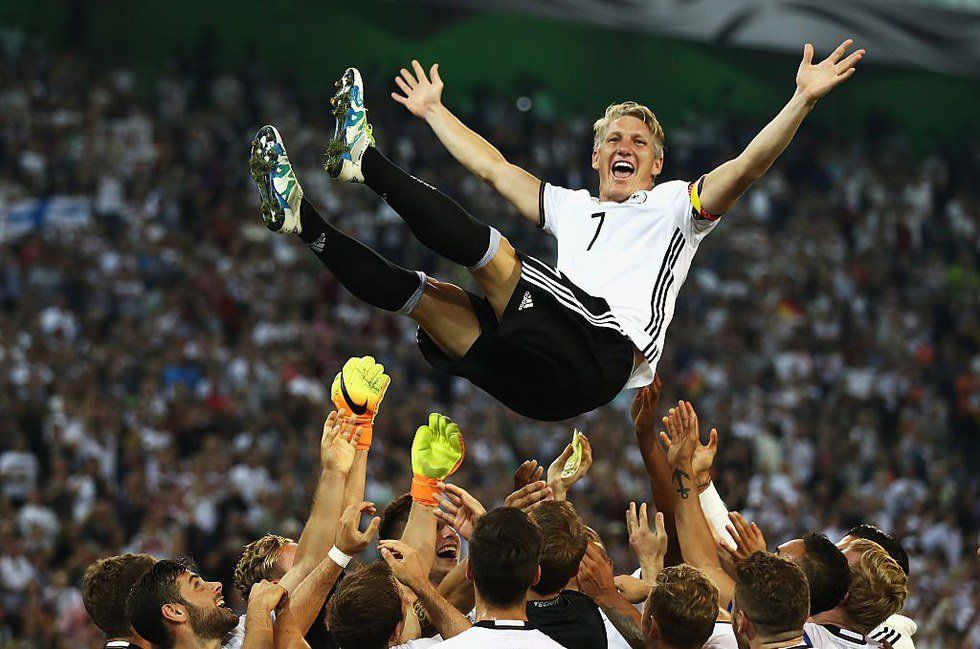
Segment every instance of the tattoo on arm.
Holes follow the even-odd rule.
[[[675,469],[673,476],[674,481],[677,483],[677,487],[676,491],[682,499],[687,499],[691,490],[684,484],[685,480],[689,482],[690,478],[689,474],[679,469]]]
[[[633,619],[618,610],[609,608],[604,610],[609,620],[633,649],[644,649],[644,642],[642,632]]]

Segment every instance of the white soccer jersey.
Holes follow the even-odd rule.
[[[526,622],[517,620],[481,621],[466,631],[435,646],[435,649],[479,649],[483,648],[492,649],[563,649],[565,648],[537,629],[527,627]]]
[[[910,618],[906,616],[898,614],[894,614],[888,618],[885,622],[870,633],[868,637],[876,641],[886,641],[890,643],[894,649],[915,649],[912,637],[917,630],[917,624]]]
[[[823,625],[807,622],[804,626],[804,638],[807,645],[819,649],[878,649],[880,645],[877,641],[869,640],[861,634],[832,625]]]
[[[686,278],[695,253],[701,241],[717,222],[696,216],[690,194],[691,184],[684,181],[669,181],[638,192],[622,203],[600,202],[585,190],[571,190],[544,183],[540,195],[541,227],[556,237],[558,244],[557,268],[588,294],[605,299],[616,321],[642,353],[648,364],[641,373],[636,371],[626,387],[640,387],[650,383],[662,353],[666,330],[673,316],[677,295]]]
[[[714,626],[713,632],[707,641],[703,644],[704,649],[738,649],[737,639],[736,639],[731,621],[717,621]]]

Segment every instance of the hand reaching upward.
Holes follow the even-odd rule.
[[[857,64],[866,52],[863,48],[843,57],[853,43],[853,39],[847,39],[832,53],[825,59],[816,64],[813,63],[814,50],[812,44],[807,43],[804,47],[802,60],[796,77],[797,91],[810,103],[816,102],[834,88],[850,78],[855,72]]]
[[[441,95],[443,88],[443,83],[440,77],[437,64],[433,64],[427,77],[425,70],[417,60],[412,60],[412,66],[414,73],[404,68],[400,69],[400,76],[395,77],[396,84],[404,94],[392,93],[392,98],[403,105],[413,114],[418,117],[424,118],[427,112],[441,105]]]

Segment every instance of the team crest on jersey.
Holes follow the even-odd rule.
[[[647,199],[649,193],[645,190],[639,190],[631,196],[629,198],[627,201],[630,204],[643,204]]]

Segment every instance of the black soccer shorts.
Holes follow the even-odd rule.
[[[611,401],[625,385],[633,369],[634,346],[616,322],[605,300],[587,294],[556,269],[528,255],[518,252],[522,265],[521,277],[499,321],[486,298],[467,292],[481,327],[481,334],[461,359],[450,359],[420,327],[417,341],[424,357],[436,369],[467,379],[519,414],[540,421],[559,421],[593,410]]]

